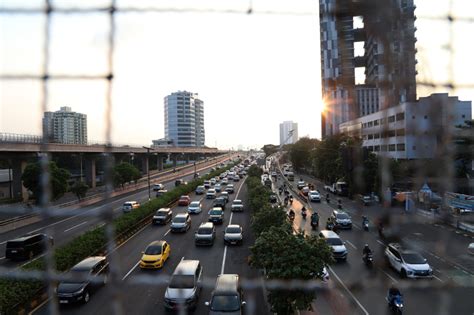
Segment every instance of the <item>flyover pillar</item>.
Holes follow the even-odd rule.
[[[185,157],[185,163],[188,164],[190,163],[190,154],[186,154],[188,155],[185,155],[184,159]]]
[[[149,171],[149,161],[148,156],[144,155],[146,156],[141,157],[141,166],[142,174],[147,174]]]
[[[172,157],[173,167],[176,168],[177,166],[178,156],[176,155],[172,155],[171,159]]]
[[[86,184],[91,188],[95,188],[96,186],[96,160],[93,158],[86,158],[85,169]]]
[[[27,163],[26,161],[19,159],[13,159],[12,164],[12,177],[13,198],[19,198],[23,201],[26,201],[28,198],[28,193],[27,189],[23,186],[23,183],[21,178],[24,171],[26,167]]]
[[[157,158],[157,169],[158,171],[162,171],[164,169],[164,165],[163,161],[164,157],[162,155],[158,155]]]

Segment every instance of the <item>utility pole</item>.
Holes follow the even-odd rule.
[[[147,150],[147,173],[148,191],[149,199],[147,200],[151,200],[151,195],[150,178],[150,173],[149,158],[149,154],[151,150],[155,150],[152,148],[143,146],[143,148]]]

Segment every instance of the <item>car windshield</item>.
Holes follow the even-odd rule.
[[[196,201],[192,202],[191,202],[190,206],[193,207],[199,207],[200,203]]]
[[[210,213],[210,215],[221,215],[222,211],[223,210],[211,210]]]
[[[90,275],[91,273],[91,269],[87,268],[88,269],[80,267],[78,268],[73,267],[70,271],[70,273],[69,273],[71,277],[86,277]],[[82,281],[72,280],[66,280],[68,281],[64,281],[64,283],[77,283]]]
[[[421,256],[420,254],[416,253],[402,253],[402,256],[405,262],[409,264],[422,264],[426,263],[426,259]]]
[[[161,253],[161,249],[162,249],[160,245],[151,245],[146,248],[145,253],[147,255],[160,255]]]
[[[239,227],[228,227],[225,232],[228,233],[241,233],[241,231]]]
[[[173,220],[173,222],[178,223],[183,223],[187,220],[186,219],[185,217],[175,217]]]
[[[207,234],[212,234],[212,229],[210,228],[201,228],[199,229],[198,230],[198,234],[204,234],[209,235]]]
[[[217,204],[225,201],[224,200],[222,197],[220,197],[216,199],[215,202]]]
[[[328,238],[327,240],[326,238],[326,243],[331,246],[338,246],[343,245],[342,241],[340,240],[342,239],[336,238]]]
[[[235,205],[239,205],[243,203],[239,200],[234,200],[233,203]]]
[[[336,218],[339,219],[350,219],[349,215],[345,213],[340,213],[336,215]]]
[[[160,210],[156,212],[156,216],[162,217],[166,217],[168,213],[167,211]]]
[[[216,295],[212,297],[211,305],[211,309],[212,311],[221,312],[227,312],[238,311],[240,308],[240,300],[238,296],[236,295]]]
[[[194,276],[192,275],[174,275],[171,279],[170,281],[169,288],[183,289],[190,288],[194,288]]]
[[[180,199],[187,199],[190,197],[186,196],[181,196]]]

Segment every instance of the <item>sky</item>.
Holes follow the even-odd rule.
[[[290,119],[298,123],[300,136],[321,137],[320,113],[322,108],[320,70],[318,2],[313,0],[193,1],[117,0],[119,7],[135,7],[174,8],[160,12],[118,13],[116,19],[116,44],[114,58],[114,71],[112,121],[112,143],[121,144],[150,145],[152,140],[164,137],[163,97],[181,89],[198,93],[205,105],[206,145],[222,148],[259,148],[265,143],[279,143],[279,123]],[[473,23],[457,21],[453,24],[453,55],[445,49],[450,37],[448,22],[443,18],[449,11],[448,1],[442,0],[416,0],[418,64],[418,81],[446,82],[452,76],[458,84],[472,84],[471,72],[474,67],[471,42],[463,37],[474,32]],[[53,14],[51,27],[50,70],[51,74],[71,74],[102,75],[107,72],[107,57],[108,15],[101,13],[86,14]],[[40,14],[23,15],[0,15],[0,74],[20,73],[41,74],[44,16]],[[75,111],[88,114],[88,140],[105,141],[106,82],[102,80],[50,80],[48,87],[48,110],[54,111],[63,106],[70,106]],[[41,83],[35,80],[4,81],[0,82],[0,132],[41,135]],[[453,14],[457,17],[474,17],[474,0],[453,0]],[[78,6],[97,6],[108,4],[109,0],[55,0],[52,4],[63,7]],[[34,8],[42,4],[41,0],[0,0],[0,7],[19,6]],[[473,89],[458,89],[449,93],[465,100],[474,100]],[[418,86],[418,96],[426,96],[433,92],[449,92],[445,89],[428,89]],[[254,14],[245,14],[251,4]]]

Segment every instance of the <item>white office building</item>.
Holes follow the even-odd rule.
[[[178,91],[165,97],[164,102],[165,106],[164,110],[165,118],[165,138],[171,140],[175,146],[192,147],[201,147],[205,145],[204,111],[204,102],[198,98],[198,94],[185,91]]]
[[[447,93],[440,93],[421,98],[415,102],[407,102],[340,124],[339,129],[344,133],[361,138],[363,142],[362,146],[377,154],[382,154],[395,159],[429,159],[437,157],[445,152],[456,130],[455,126],[464,125],[466,120],[472,120],[472,106],[471,101],[461,101],[456,97],[449,97]]]
[[[298,124],[291,121],[284,121],[284,122],[280,124],[280,145],[292,144],[297,142],[298,140]]]
[[[45,112],[43,119],[43,134],[49,142],[67,144],[87,144],[87,115],[71,111],[71,107],[61,107],[59,111],[53,112]]]

